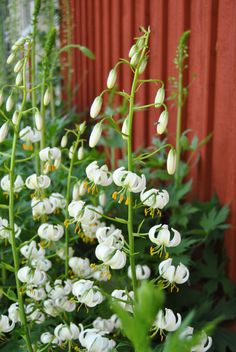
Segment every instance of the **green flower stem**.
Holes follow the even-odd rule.
[[[72,156],[70,163],[70,166],[67,179],[67,183],[66,202],[66,208],[65,219],[68,219],[69,217],[68,207],[70,202],[71,190],[71,186],[72,174],[75,160],[75,156],[77,152],[78,147],[80,140],[80,133],[78,133],[77,138],[74,144],[74,148]],[[68,277],[69,267],[69,231],[68,226],[66,226],[65,231],[65,275],[66,279]]]
[[[129,106],[128,123],[128,137],[127,142],[128,164],[128,171],[133,172],[133,165],[132,142],[132,131],[133,119],[135,107],[135,94],[138,82],[139,72],[139,67],[144,58],[149,38],[150,31],[145,32],[145,44],[140,56],[139,62],[135,70],[132,85],[130,96]],[[136,297],[137,280],[136,275],[135,260],[134,255],[135,249],[134,251],[133,220],[133,208],[134,206],[133,201],[133,197],[132,192],[128,192],[129,203],[128,204],[128,222],[127,227],[128,231],[129,245],[130,255],[129,255],[131,271],[132,279],[132,285],[135,297]]]
[[[46,79],[45,74],[46,76],[46,72],[44,70],[43,75],[41,90],[41,98],[40,111],[42,119],[41,139],[40,144],[40,148],[41,150],[45,148],[46,144],[46,139],[45,132],[46,134],[45,117],[45,113],[44,96],[46,84],[45,83]],[[43,168],[43,163],[41,161],[41,173]]]
[[[26,58],[23,67],[23,83],[24,87],[23,94],[23,98],[20,111],[19,112],[18,122],[15,128],[14,133],[12,147],[10,168],[9,172],[10,180],[9,203],[9,226],[11,230],[11,245],[13,257],[15,277],[16,286],[20,313],[20,318],[21,324],[23,328],[24,333],[23,337],[25,341],[27,348],[28,352],[33,352],[29,332],[27,325],[26,315],[24,306],[23,293],[21,288],[21,284],[17,276],[19,268],[19,253],[17,248],[15,235],[14,228],[14,191],[15,169],[15,163],[17,142],[19,131],[20,123],[24,106],[26,102],[26,65],[27,61]]]

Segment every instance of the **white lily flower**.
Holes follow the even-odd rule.
[[[115,327],[114,321],[110,319],[104,319],[100,317],[97,317],[93,322],[93,327],[101,332],[109,333],[113,332],[113,331]]]
[[[37,260],[45,256],[45,249],[40,246],[38,250],[37,247],[36,241],[33,240],[28,244],[21,247],[20,251],[23,256],[27,259],[33,260]]]
[[[38,259],[33,259],[31,262],[32,267],[37,269],[41,271],[45,271],[45,272],[52,268],[52,262],[46,258],[42,257]]]
[[[82,346],[85,347],[88,352],[111,352],[114,348],[116,344],[115,341],[102,336],[102,332],[96,329],[88,329],[84,330],[82,329],[79,336],[79,340]]]
[[[171,285],[171,289],[172,289],[177,286],[174,284],[182,284],[186,282],[189,278],[189,271],[187,267],[183,264],[181,263],[176,267],[172,264],[172,260],[173,259],[169,258],[160,263],[159,266],[159,273],[162,278],[167,281],[167,286]]]
[[[53,345],[58,345],[59,343],[59,339],[57,338],[49,332],[47,332],[43,333],[40,337],[40,340],[42,344],[47,344],[51,343]]]
[[[93,271],[90,266],[90,262],[88,258],[82,259],[84,258],[75,257],[73,257],[69,259],[69,265],[75,275],[80,278],[88,278],[92,276]]]
[[[167,163],[167,170],[168,174],[173,175],[175,173],[176,167],[176,151],[174,149],[170,149],[169,154],[168,152]]]
[[[60,149],[56,147],[50,148],[51,147],[47,147],[42,150],[39,153],[40,160],[44,162],[44,172],[46,173],[49,171],[53,171],[59,168],[59,167],[61,160],[61,153]]]
[[[1,187],[3,191],[9,194],[10,190],[10,177],[9,175],[5,175],[1,180]],[[15,180],[14,183],[14,190],[13,188],[14,193],[18,193],[22,190],[24,186],[24,182],[21,176],[19,175],[18,175]]]
[[[3,124],[0,129],[0,143],[1,143],[6,139],[9,129],[9,125],[8,121],[4,123]]]
[[[58,193],[52,193],[49,198],[50,201],[53,205],[55,209],[64,209],[66,206],[66,200],[62,194]]]
[[[117,270],[123,268],[126,264],[126,254],[120,250],[118,250],[112,247],[107,246],[105,243],[101,243],[96,247],[95,254],[98,259],[104,262],[104,264],[110,266],[112,270],[113,269]]]
[[[107,80],[107,87],[108,89],[112,89],[115,85],[117,78],[117,72],[115,68],[114,68],[110,70]]]
[[[182,319],[180,314],[178,312],[175,317],[175,315],[173,311],[171,309],[165,308],[165,310],[159,310],[159,311],[156,317],[155,321],[153,325],[155,330],[155,332],[160,331],[160,335],[162,336],[163,329],[165,331],[172,332],[177,330],[181,324]]]
[[[81,201],[73,201],[69,204],[68,208],[69,216],[75,219],[74,220],[74,221],[79,223],[80,222],[85,225],[87,225],[95,223],[101,216],[97,212],[101,213],[102,211],[103,210],[99,207],[95,207],[90,205],[85,206],[85,202]]]
[[[20,268],[17,274],[18,277],[21,282],[29,284],[37,285],[41,285],[45,283],[47,279],[46,273],[43,271],[36,269],[35,270],[29,267],[30,266],[27,266]]]
[[[25,311],[26,311],[27,319],[28,321],[32,321],[37,324],[41,324],[45,321],[45,317],[44,313],[39,310],[32,302],[31,304],[27,305]]]
[[[47,215],[53,213],[55,209],[53,204],[52,204],[48,198],[44,198],[41,200],[38,199],[34,197],[31,202],[32,212],[34,218],[39,218],[45,215]]]
[[[196,346],[192,347],[191,352],[205,352],[209,350],[211,348],[212,344],[212,337],[208,336],[207,335],[203,330],[202,334],[202,338],[200,342]]]
[[[135,266],[136,276],[137,280],[145,280],[149,278],[151,273],[151,272],[150,268],[146,265],[141,265],[139,264]],[[132,275],[131,268],[129,265],[128,270],[128,275],[132,280]]]
[[[40,287],[32,285],[27,285],[26,294],[29,297],[36,301],[42,301],[46,299],[47,295],[45,289],[42,287]]]
[[[157,132],[160,136],[161,135],[166,131],[166,129],[168,122],[168,112],[169,111],[165,110],[160,114],[160,116],[157,123]]]
[[[98,265],[100,266],[96,266],[93,268],[92,277],[97,281],[103,281],[105,282],[110,280],[111,279],[111,275],[109,270],[109,266],[105,265]]]
[[[117,303],[124,309],[129,312],[133,313],[133,307],[134,293],[135,292],[131,291],[127,294],[128,293],[124,290],[120,290],[116,289],[111,294],[112,297],[116,299],[117,299]]]
[[[102,96],[97,96],[94,100],[91,106],[90,110],[90,114],[91,118],[96,118],[99,114],[101,110],[103,101]]]
[[[150,241],[156,244],[157,246],[157,251],[155,250],[152,251],[152,255],[155,252],[160,254],[161,257],[162,253],[162,250],[166,251],[165,247],[175,247],[179,245],[181,241],[181,237],[180,233],[176,230],[172,228],[171,229],[172,233],[173,231],[173,236],[171,240],[171,233],[168,227],[168,225],[164,225],[160,224],[154,226],[150,229],[148,234]]]
[[[110,227],[102,226],[97,229],[96,234],[97,239],[99,243],[103,243],[107,241],[110,241],[106,243],[108,243],[111,245],[113,244],[114,240],[116,240],[116,244],[115,245],[117,249],[121,249],[123,247],[124,243],[124,238],[120,229],[116,229],[113,224]]]
[[[65,252],[65,248],[63,247],[59,249],[56,252],[57,256],[61,258],[63,260],[67,259],[66,258]],[[74,249],[71,247],[69,247],[69,258],[71,258],[74,254]]]
[[[15,322],[13,321],[12,321],[11,325],[8,317],[9,316],[4,315],[0,315],[0,333],[7,333],[13,330],[15,326]]]
[[[9,112],[11,111],[14,105],[14,100],[12,96],[13,95],[10,95],[7,100],[6,103],[6,111]]]
[[[29,126],[24,127],[19,133],[19,137],[22,141],[26,142],[21,147],[25,150],[33,150],[33,148],[32,144],[40,141],[41,139],[41,132],[36,129]]]
[[[100,139],[102,134],[102,125],[100,121],[99,123],[98,123],[94,126],[92,131],[90,135],[89,141],[89,145],[91,149],[92,148],[96,146]]]
[[[43,306],[44,312],[50,316],[55,317],[59,315],[63,310],[62,311],[61,307],[57,308],[59,307],[55,306],[55,301],[51,300],[53,299],[48,299],[43,301]]]
[[[82,279],[73,284],[73,287],[72,292],[77,298],[79,302],[84,304],[88,306],[89,307],[94,307],[99,304],[104,300],[104,298],[98,289],[98,287],[94,285],[93,281]]]
[[[79,329],[75,324],[71,322],[69,325],[63,324],[59,324],[54,330],[54,334],[57,339],[61,342],[75,340],[79,339],[80,330]]]
[[[155,208],[159,214],[159,209],[163,209],[167,204],[169,201],[169,195],[167,191],[163,190],[161,191],[153,188],[147,191],[145,189],[141,192],[140,197],[141,202],[146,206],[149,208],[145,210],[145,214],[146,216],[149,212],[153,217],[154,215]]]
[[[159,88],[157,92],[155,97],[154,102],[155,105],[159,105],[163,104],[165,97],[165,90],[162,86],[161,88]]]
[[[32,174],[26,179],[25,184],[28,189],[34,190],[47,189],[51,184],[51,180],[47,175],[43,175],[37,176],[37,174]]]
[[[20,312],[19,305],[18,303],[14,303],[10,305],[8,309],[8,316],[10,320],[11,320],[15,323],[20,322]]]
[[[48,241],[57,241],[64,236],[64,229],[62,225],[54,225],[46,223],[43,224],[42,223],[38,229],[38,233],[39,237]]]
[[[8,220],[0,217],[0,239],[8,239],[8,241],[11,237],[11,229],[10,231]],[[15,224],[14,225],[14,233],[16,238],[18,238],[21,232],[21,228]]]
[[[100,167],[98,166],[98,162],[96,161],[91,162],[86,168],[86,174],[88,178],[94,185],[109,186],[112,182],[112,177],[109,172],[108,169],[107,165],[103,165]]]

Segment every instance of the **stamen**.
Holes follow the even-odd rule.
[[[116,190],[114,193],[113,191],[112,198],[112,199],[116,200],[117,198],[118,192]]]
[[[127,197],[125,203],[125,205],[129,205],[129,197]]]
[[[118,203],[121,204],[124,198],[124,194],[122,193],[120,196]]]

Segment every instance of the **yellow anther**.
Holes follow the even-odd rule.
[[[157,214],[160,218],[162,216],[162,212],[158,209],[157,210]]]
[[[55,165],[51,165],[50,169],[51,171],[55,171],[56,169]]]
[[[127,197],[125,203],[125,205],[128,205],[129,203],[129,197]]]
[[[90,187],[87,188],[88,193],[90,193]]]
[[[85,188],[86,189],[88,185],[88,182],[86,180],[83,184],[83,188]]]
[[[118,192],[116,190],[112,195],[112,199],[116,200],[117,198]]]
[[[90,266],[92,269],[95,269],[97,265],[95,263],[91,263]]]
[[[26,143],[22,144],[22,149],[25,150],[29,151],[33,151],[33,145],[31,144],[24,144]]]
[[[150,255],[153,256],[155,254],[155,250],[151,245],[150,250]]]
[[[124,198],[124,194],[121,194],[118,202],[119,204],[122,203],[122,202]]]
[[[65,225],[66,229],[68,228],[70,223],[69,219],[66,219],[64,222],[64,227]]]
[[[144,210],[145,216],[147,216],[149,211],[146,207]]]

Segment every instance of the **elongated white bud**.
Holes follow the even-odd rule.
[[[128,117],[126,117],[124,121],[122,126],[122,130],[121,130],[123,134],[128,135]],[[123,135],[122,136],[123,139],[126,139],[129,138]]]
[[[168,122],[168,111],[166,110],[164,110],[161,114],[158,121],[157,126],[157,133],[160,135],[164,133],[166,129]]]
[[[97,123],[94,127],[90,136],[89,141],[89,145],[91,148],[95,147],[100,139],[102,132],[102,125],[101,123]]]
[[[7,100],[6,103],[6,111],[9,112],[11,111],[14,105],[14,101],[12,95],[10,95]]]
[[[169,154],[168,152],[167,163],[167,170],[168,174],[173,175],[175,173],[176,167],[176,151],[174,149],[170,149]]]
[[[86,122],[85,121],[79,125],[79,131],[82,135],[83,134],[86,128]]]
[[[61,142],[61,147],[64,148],[66,147],[68,140],[68,138],[66,134],[62,137]]]
[[[6,139],[7,133],[8,135],[9,126],[8,122],[6,122],[1,126],[0,131],[0,143],[1,143]]]
[[[135,44],[130,48],[128,56],[131,58],[136,52],[137,50],[136,44]]]
[[[116,69],[112,69],[109,73],[107,80],[107,87],[108,89],[112,89],[115,85],[117,78],[117,73]]]
[[[74,150],[74,145],[72,145],[69,150],[69,157],[71,160],[75,151]]]
[[[165,97],[165,91],[163,87],[159,88],[156,94],[154,102],[155,105],[159,105],[163,104]]]
[[[23,61],[21,60],[17,62],[14,67],[14,72],[17,73],[21,70],[23,65]]]
[[[105,192],[101,192],[103,193],[100,193],[99,198],[99,203],[103,208],[106,204],[106,196]]]
[[[18,122],[18,115],[19,117],[18,111],[15,111],[12,117],[12,122],[15,126]]]
[[[21,72],[19,72],[16,77],[16,78],[15,82],[16,86],[20,86],[22,82],[23,77]]]
[[[43,120],[41,115],[38,110],[37,112],[36,110],[35,117],[35,122],[36,128],[40,131],[42,129],[43,125]]]
[[[43,101],[45,106],[47,106],[50,102],[51,97],[50,94],[49,88],[47,88],[44,94],[44,96]]]
[[[84,156],[84,149],[82,145],[78,150],[78,160],[82,160]]]
[[[139,74],[142,74],[145,70],[147,65],[147,61],[148,60],[144,59],[141,64],[139,68]]]
[[[14,61],[15,57],[15,53],[11,53],[8,57],[6,62],[8,63],[6,64],[10,64]]]
[[[131,57],[130,62],[131,66],[136,66],[138,63],[139,59],[139,55],[136,51],[135,54]]]
[[[96,118],[99,114],[101,110],[103,100],[101,96],[97,96],[94,100],[92,105],[90,109],[90,114],[91,118]]]
[[[4,99],[3,92],[4,91],[0,90],[0,107],[2,104]]]

